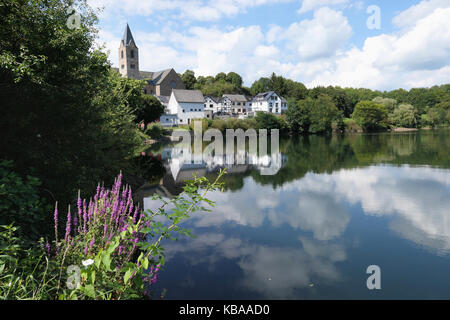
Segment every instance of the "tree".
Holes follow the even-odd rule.
[[[288,99],[288,108],[286,114],[286,120],[292,133],[304,133],[308,132],[309,128],[310,120],[309,113],[310,115],[309,104],[305,104],[299,101],[298,103],[295,99]],[[306,99],[311,99],[310,97]]]
[[[242,77],[238,74],[234,72],[229,72],[226,77],[226,81],[229,83],[233,84],[235,88],[239,90],[242,86],[243,82]]]
[[[253,83],[251,87],[251,91],[252,95],[256,95],[259,93],[267,92],[271,90],[271,81],[269,78],[265,78],[263,77]]]
[[[386,126],[386,121],[388,114],[385,105],[377,104],[371,101],[360,101],[355,107],[352,117],[365,131],[372,131],[387,127]]]
[[[397,100],[388,98],[384,98],[380,96],[377,97],[371,100],[375,103],[384,105],[389,113],[392,113],[397,106]]]
[[[194,89],[194,87],[197,81],[196,77],[194,72],[190,70],[186,70],[181,77],[181,79],[183,82],[187,90],[188,89]]]
[[[281,129],[280,126],[280,122],[278,121],[276,116],[270,113],[262,112],[257,112],[255,119],[258,124],[258,128],[261,129],[266,129],[270,131],[272,129]]]
[[[217,74],[215,78],[216,83],[218,81],[225,81],[227,80],[227,76],[226,73],[222,72],[221,72]]]
[[[389,119],[392,124],[398,127],[403,127],[412,128],[417,126],[417,120],[418,116],[417,111],[412,105],[408,104],[402,104],[395,108],[395,109],[392,114],[389,115]]]
[[[342,116],[341,114],[330,97],[322,94],[315,99],[308,97],[307,99],[298,101],[297,106],[291,101],[286,114],[286,119],[290,127],[291,131],[303,133],[325,133],[331,131],[332,127],[332,122]]]
[[[67,27],[67,12],[74,2],[67,0],[45,0],[26,1],[12,0],[2,2],[0,6],[2,21],[0,25],[0,98],[2,102],[2,114],[0,125],[2,138],[0,142],[1,158],[13,160],[18,174],[25,175],[30,173],[41,181],[45,195],[57,198],[62,202],[69,201],[73,191],[80,188],[90,192],[95,186],[95,181],[109,181],[115,173],[124,168],[127,158],[133,157],[140,142],[137,132],[133,113],[122,91],[118,91],[115,83],[111,79],[111,68],[106,55],[95,49],[96,25],[97,18],[84,1],[77,1],[75,5],[82,16],[80,28],[71,29]]]

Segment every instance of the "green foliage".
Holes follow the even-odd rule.
[[[197,81],[194,72],[190,70],[186,70],[182,75],[181,78],[186,88],[186,89],[190,90],[195,88],[194,87]]]
[[[164,239],[175,240],[177,236],[192,236],[190,231],[181,227],[181,223],[190,217],[193,212],[210,212],[215,203],[205,197],[211,191],[224,188],[219,181],[226,171],[221,171],[215,180],[211,183],[205,178],[194,178],[185,184],[183,193],[173,199],[167,201],[155,195],[152,201],[158,201],[161,205],[156,211],[149,210],[144,214],[129,216],[125,228],[114,228],[114,222],[96,218],[90,219],[84,232],[81,227],[77,231],[67,232],[63,240],[57,237],[51,245],[42,241],[28,249],[17,236],[17,228],[10,226],[0,226],[0,299],[64,300],[99,299],[107,300],[134,299],[142,299],[152,297],[146,286],[151,285],[156,281],[159,270],[164,267],[165,261],[164,249],[161,244]],[[97,217],[105,204],[105,195],[96,200],[93,217]],[[117,189],[113,189],[109,194],[113,202],[116,196],[122,198]],[[108,237],[105,233],[104,223],[108,223]],[[115,188],[119,188],[121,184],[116,182]],[[124,189],[126,195],[129,189]]]
[[[415,128],[418,122],[418,115],[416,109],[412,105],[406,104],[402,104],[397,107],[394,110],[389,116],[389,120],[394,126],[398,127]]]
[[[42,185],[38,178],[28,176],[24,179],[13,171],[13,161],[0,160],[0,225],[9,225],[14,223],[20,227],[20,237],[29,241],[38,239],[41,234],[45,231],[44,224],[50,222],[46,218],[46,209],[49,209],[44,200],[40,196],[38,188]]]
[[[384,98],[379,96],[371,100],[375,103],[377,104],[381,104],[385,106],[388,112],[388,113],[392,113],[397,106],[397,100],[388,98]]]
[[[371,101],[362,101],[357,104],[353,113],[352,118],[366,131],[374,131],[386,128],[386,122],[388,114],[385,105],[377,104]]]
[[[286,120],[292,132],[303,133],[324,133],[332,131],[332,124],[335,120],[341,127],[342,116],[329,96],[321,94],[315,99],[309,97],[304,100],[300,100],[296,105],[292,103],[288,106],[288,110],[286,114]]]
[[[162,125],[159,123],[151,123],[147,128],[146,132],[150,137],[154,139],[158,139],[162,137],[164,131]]]
[[[80,187],[88,191],[96,187],[94,181],[110,179],[113,174],[126,166],[126,159],[132,157],[141,142],[134,124],[133,103],[123,87],[118,87],[106,55],[95,49],[96,24],[97,18],[84,0],[76,1],[75,5],[81,14],[81,28],[72,30],[67,27],[67,10],[74,2],[67,0],[48,0],[24,1],[3,1],[0,7],[2,19],[0,26],[0,98],[2,102],[2,116],[0,120],[1,136],[0,148],[3,158],[14,160],[18,172],[23,175],[31,173],[42,181],[44,188],[64,202],[68,202],[73,192]]]

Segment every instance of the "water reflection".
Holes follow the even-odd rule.
[[[449,149],[441,150],[442,135],[431,132],[397,136],[391,135],[318,138],[284,142],[278,159],[285,159],[279,172],[271,177],[258,175],[258,164],[242,167],[230,167],[232,173],[227,176],[228,191],[211,193],[209,198],[217,203],[213,214],[195,214],[186,224],[199,238],[166,243],[167,269],[161,277],[161,285],[169,289],[169,298],[223,298],[227,299],[288,298],[372,298],[365,286],[365,268],[374,261],[387,270],[395,270],[400,265],[408,265],[410,270],[407,280],[402,282],[402,274],[393,274],[387,289],[382,290],[380,297],[388,298],[423,297],[424,292],[431,292],[427,297],[450,298],[450,292],[440,284],[450,282],[449,266],[450,242],[450,190]],[[175,180],[167,173],[158,186],[180,193],[184,172],[191,173],[190,163],[180,161],[181,165]],[[163,150],[165,166],[186,157],[177,150]],[[204,163],[200,175],[213,175],[221,161],[212,164]],[[147,198],[144,205],[148,208],[157,205]]]

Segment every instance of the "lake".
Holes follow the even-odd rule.
[[[154,289],[156,293],[166,290],[165,299],[450,299],[450,130],[431,130],[418,132],[369,134],[324,137],[312,136],[280,141],[280,153],[276,156],[283,161],[281,167],[275,175],[263,176],[258,165],[238,165],[230,167],[224,180],[226,187],[224,192],[213,192],[207,197],[217,203],[212,213],[197,213],[182,226],[191,229],[196,238],[180,238],[177,242],[165,241],[166,264]],[[183,167],[179,162],[180,150],[175,146],[162,146],[152,152],[153,156],[161,161],[167,170],[160,182],[145,188],[148,196],[144,202],[146,209],[154,206],[149,194],[156,193],[169,198],[181,193],[184,179],[191,178],[194,171],[213,179],[217,169],[203,165]],[[369,290],[365,282],[369,276],[366,272],[369,265],[378,265],[381,271],[381,290]],[[174,164],[178,164],[175,179],[172,174]]]

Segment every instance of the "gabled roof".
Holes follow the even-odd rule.
[[[170,96],[154,96],[164,105],[169,103]]]
[[[253,100],[254,101],[259,101],[268,100],[272,95],[276,94],[278,96],[274,91],[270,91],[268,92],[260,93],[255,96]],[[280,98],[282,99],[281,96]]]
[[[163,71],[154,72],[140,71],[140,75],[142,79],[148,80],[149,83],[154,85],[158,85],[161,84],[161,83],[173,69],[171,68],[172,69],[161,70]]]
[[[205,101],[208,97],[209,98],[215,102],[215,103],[219,103],[220,99],[219,97],[207,96],[205,96]]]
[[[129,46],[131,42],[135,42],[130,29],[128,23],[127,23],[124,34],[122,40],[125,46]]]
[[[233,102],[246,102],[248,101],[246,97],[244,95],[230,94],[225,94],[222,96],[222,100],[224,98],[228,98]]]
[[[204,97],[201,91],[199,90],[189,90],[177,89],[173,89],[172,92],[177,102],[182,103],[204,103]]]

